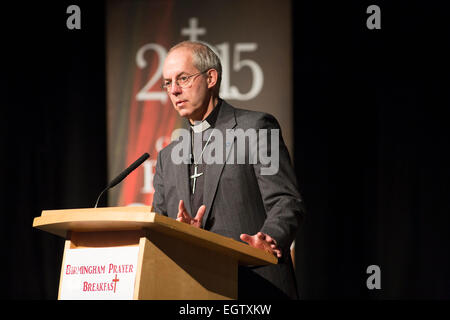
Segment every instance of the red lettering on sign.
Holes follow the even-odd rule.
[[[116,285],[119,280],[117,276],[117,274],[116,274],[114,279],[112,280],[114,283],[114,294],[116,291]]]

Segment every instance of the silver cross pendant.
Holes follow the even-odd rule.
[[[190,179],[193,179],[193,183],[192,194],[196,193],[195,192],[196,182],[197,178],[198,178],[202,175],[204,174],[202,173],[197,172],[198,165],[196,163],[194,166],[194,174],[190,176]]]

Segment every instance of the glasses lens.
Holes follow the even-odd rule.
[[[176,85],[182,87],[180,88],[185,88],[189,86],[191,83],[191,82],[195,77],[196,76],[206,72],[207,71],[202,71],[204,72],[201,72],[187,76],[183,76],[179,77],[176,81]],[[163,89],[170,90],[172,86],[172,82],[170,81],[166,81],[168,82],[164,82],[161,86]]]
[[[189,85],[191,78],[192,80],[193,75],[189,76],[182,76],[177,80],[177,84],[182,87],[184,88]]]

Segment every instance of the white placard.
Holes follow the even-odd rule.
[[[62,280],[59,299],[64,300],[127,300],[133,298],[139,248],[137,245],[132,247],[91,248],[75,249],[68,249],[65,254],[64,264],[62,270]]]

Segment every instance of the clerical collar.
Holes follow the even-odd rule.
[[[211,126],[207,120],[206,119],[203,121],[194,121],[194,125],[191,125],[191,127],[194,133],[199,133],[204,131],[211,127]]]
[[[219,109],[221,105],[222,100],[220,98],[218,102],[218,103],[212,111],[205,120],[201,121],[194,121],[194,125],[190,125],[194,133],[199,133],[204,131],[211,127],[214,127],[217,117]]]

